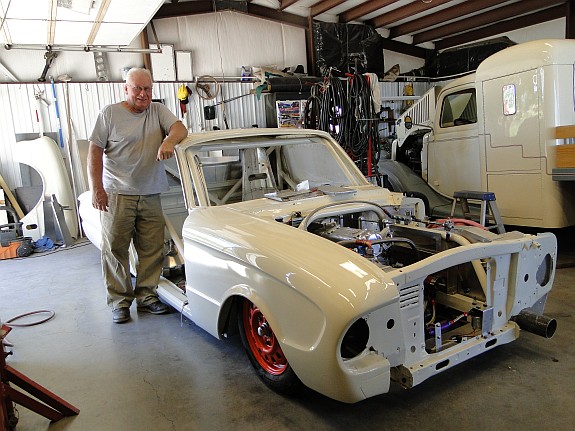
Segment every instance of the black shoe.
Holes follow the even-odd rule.
[[[138,306],[138,311],[142,311],[151,313],[152,314],[163,314],[168,312],[169,311],[169,307],[160,301],[157,301],[150,304],[142,306]]]
[[[130,318],[130,311],[128,307],[122,307],[112,311],[113,317],[113,322],[116,323],[123,323],[129,320]]]

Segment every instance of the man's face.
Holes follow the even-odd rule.
[[[133,112],[143,112],[150,106],[152,99],[152,82],[146,74],[136,74],[127,81],[124,87],[126,96],[126,101]]]

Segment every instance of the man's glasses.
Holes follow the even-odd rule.
[[[152,91],[152,87],[148,87],[134,86],[130,84],[128,84],[135,92],[139,94],[140,93],[143,91],[147,93],[153,92]]]

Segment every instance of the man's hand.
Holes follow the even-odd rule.
[[[165,160],[170,158],[174,156],[174,147],[175,145],[171,142],[167,140],[164,140],[159,148],[157,155],[157,160]]]
[[[188,131],[181,121],[176,121],[170,128],[168,135],[164,139],[158,151],[157,156],[157,160],[165,160],[174,157],[174,147],[178,144],[188,135]]]
[[[99,188],[92,191],[92,201],[93,207],[101,211],[108,212],[108,196],[106,192],[103,188]]]

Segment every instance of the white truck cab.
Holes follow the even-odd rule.
[[[555,127],[575,124],[575,40],[538,40],[510,47],[491,56],[481,63],[476,72],[455,80],[442,88],[434,87],[399,117],[396,124],[397,140],[393,142],[392,159],[412,163],[416,158],[421,165],[416,169],[432,188],[449,198],[458,190],[494,191],[503,222],[510,225],[556,228],[575,225],[575,186],[553,181],[552,170],[555,166],[555,147],[563,142],[554,138]]]

